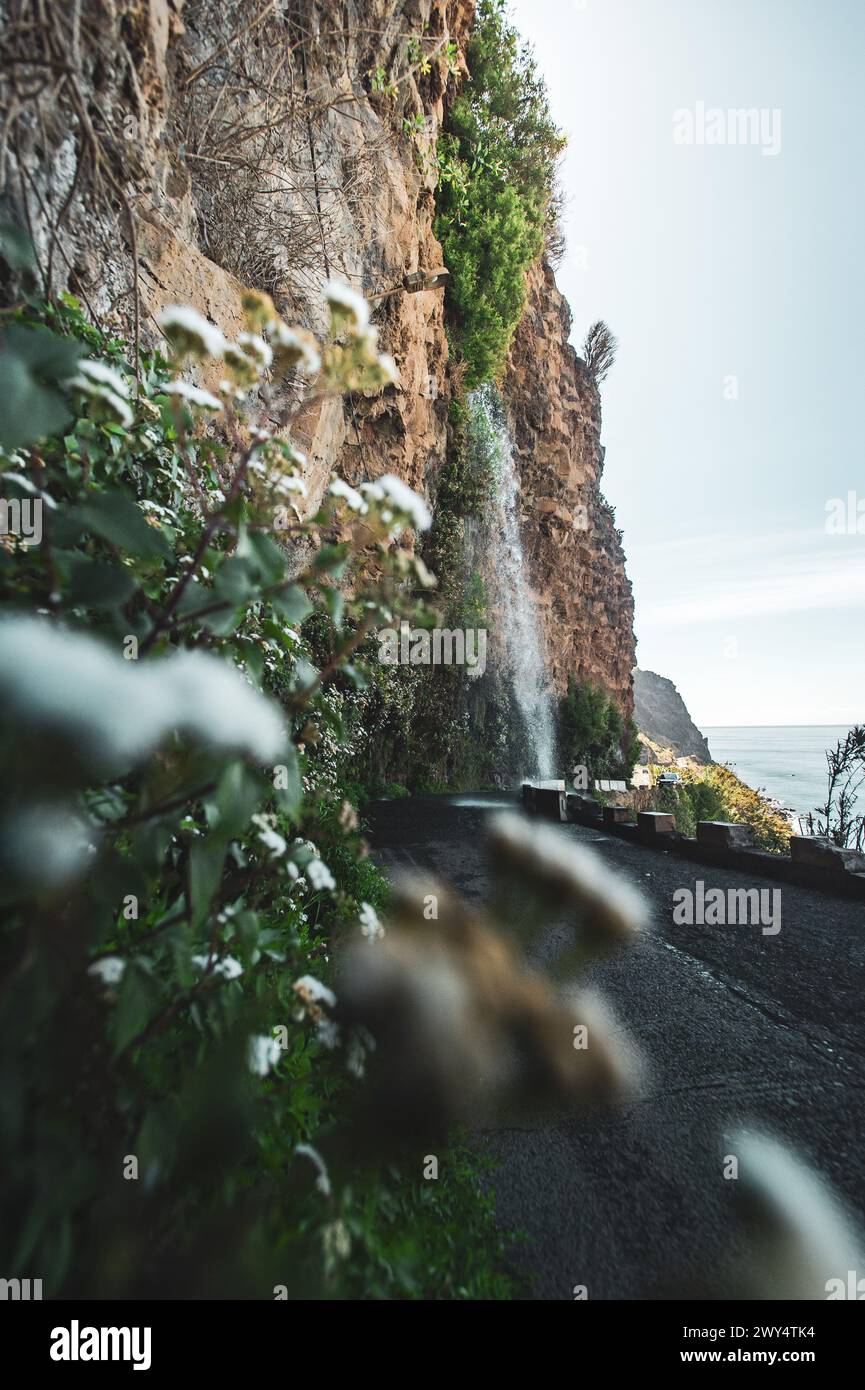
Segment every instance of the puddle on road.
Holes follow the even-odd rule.
[[[461,796],[452,798],[452,803],[455,807],[470,809],[490,809],[499,810],[507,808],[511,803],[510,799],[504,796],[495,799],[469,796]]]

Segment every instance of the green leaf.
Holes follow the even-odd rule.
[[[81,538],[84,528],[83,521],[75,508],[62,508],[56,513],[52,514],[51,525],[51,538],[54,545],[60,547],[72,546]]]
[[[292,818],[296,818],[303,799],[303,789],[298,754],[294,745],[288,744],[281,764],[275,769],[274,780],[277,804],[282,811]]]
[[[286,565],[286,554],[266,532],[251,531],[244,527],[239,535],[235,555],[246,562],[251,572],[259,582],[266,584],[277,584],[284,576]]]
[[[154,1002],[154,985],[146,973],[140,970],[134,962],[130,962],[123,976],[115,1009],[113,1034],[115,1055],[119,1054],[146,1026],[150,1019]]]
[[[194,579],[187,587],[178,606],[178,612],[193,622],[201,612],[201,624],[215,634],[225,636],[233,632],[241,620],[246,604],[257,593],[256,585],[250,574],[247,562],[234,555],[224,560],[217,571],[213,586],[206,588]],[[212,611],[215,605],[221,605]]]
[[[170,1121],[164,1109],[153,1108],[146,1113],[134,1146],[134,1151],[138,1157],[142,1176],[146,1177],[150,1171],[157,1171],[165,1166],[166,1154],[171,1152],[173,1136]]]
[[[226,601],[236,605],[244,604],[255,591],[255,584],[246,561],[236,556],[229,556],[221,565],[216,574],[213,588],[214,600]]]
[[[257,683],[261,682],[264,666],[265,653],[259,643],[243,637],[239,637],[236,642],[235,650],[238,663],[242,664],[247,673],[251,675]]]
[[[361,690],[368,688],[369,682],[366,674],[362,668],[350,663],[346,663],[342,668],[342,672],[352,683],[356,690]]]
[[[227,839],[242,832],[248,824],[250,817],[261,798],[259,778],[239,759],[230,763],[219,778],[215,794],[205,802],[205,809],[212,834],[218,834]]]
[[[328,586],[323,588],[322,593],[325,606],[337,630],[341,630],[344,610],[344,598],[340,590]]]
[[[281,590],[271,597],[272,607],[287,621],[293,625],[300,625],[312,610],[312,604],[307,596],[299,586],[293,585],[288,588]]]
[[[213,586],[211,602],[229,605],[208,615],[202,621],[208,629],[219,635],[228,635],[237,627],[248,602],[256,592],[256,585],[250,574],[247,562],[236,556],[230,556],[221,565],[216,574]]]
[[[161,531],[148,524],[142,512],[130,494],[121,490],[111,490],[94,496],[83,506],[78,509],[78,515],[88,529],[110,543],[131,554],[145,559],[166,558],[170,555],[170,549]]]
[[[344,572],[348,561],[348,547],[344,544],[339,545],[324,545],[316,553],[312,561],[312,568],[323,573],[330,573],[336,579],[340,578]]]
[[[205,839],[196,840],[190,849],[189,864],[189,879],[191,915],[191,925],[194,930],[205,920],[212,900],[221,880],[226,849],[223,837],[210,835]]]
[[[0,253],[12,270],[35,270],[36,264],[33,246],[29,236],[23,229],[10,221],[5,220],[0,223]]]
[[[5,332],[0,349],[0,446],[8,450],[32,443],[44,437],[59,433],[72,417],[72,411],[66,399],[56,390],[58,383],[74,375],[77,365],[85,350],[81,344],[59,337],[46,328],[27,329],[12,324]]]
[[[238,913],[233,917],[232,922],[236,935],[246,948],[252,949],[258,946],[260,931],[260,924],[258,916],[254,911],[245,910]]]
[[[177,613],[184,617],[192,617],[196,612],[205,608],[213,601],[212,592],[193,577],[186,585],[177,605]]]
[[[130,571],[120,565],[75,555],[70,567],[70,585],[67,597],[70,605],[98,609],[119,607],[129,599],[136,590],[136,582]]]
[[[304,691],[313,687],[318,680],[319,672],[310,662],[303,658],[297,658],[291,682],[292,689],[296,691]]]

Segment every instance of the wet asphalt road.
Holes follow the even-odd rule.
[[[493,1180],[499,1222],[526,1235],[518,1254],[537,1299],[572,1299],[575,1285],[586,1285],[590,1299],[647,1298],[710,1286],[741,1242],[730,1183],[723,1178],[724,1134],[744,1122],[790,1142],[865,1217],[865,906],[812,891],[713,869],[573,825],[562,832],[592,846],[615,868],[645,889],[653,906],[652,923],[636,948],[594,968],[586,980],[603,992],[645,1057],[649,1072],[638,1099],[616,1112],[575,1113],[550,1123],[493,1131],[487,1138],[498,1167]],[[488,888],[483,821],[512,798],[483,793],[474,796],[410,798],[377,804],[373,813],[373,847],[384,868],[421,867],[448,880],[469,898],[483,902]],[[673,889],[694,886],[697,878],[714,887],[782,888],[780,933],[765,937],[758,926],[685,927],[672,924]],[[551,924],[547,946],[553,950],[557,928]]]

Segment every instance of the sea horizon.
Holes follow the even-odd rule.
[[[799,816],[812,812],[825,801],[827,788],[826,752],[853,726],[846,724],[706,725],[701,728],[715,763],[729,763],[746,784],[776,800]]]

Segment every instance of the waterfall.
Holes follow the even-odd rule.
[[[522,769],[526,776],[551,777],[556,772],[556,725],[554,695],[547,675],[542,630],[529,582],[522,544],[519,520],[519,481],[510,431],[502,403],[494,387],[487,385],[471,393],[469,398],[471,446],[476,455],[481,454],[494,479],[492,503],[484,524],[487,553],[485,567],[488,585],[501,630],[492,634],[497,660],[505,662],[503,673],[518,712],[528,757],[535,763]]]

